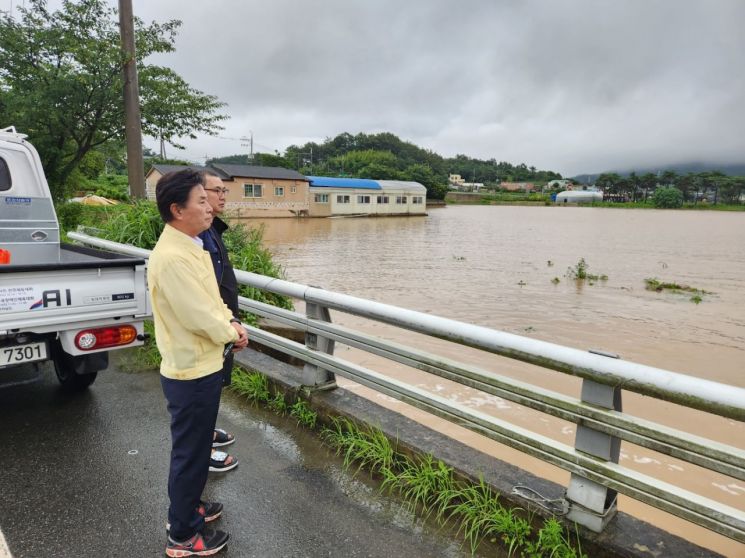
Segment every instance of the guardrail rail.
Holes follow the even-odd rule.
[[[307,311],[303,314],[240,297],[241,309],[306,332],[305,345],[247,325],[252,340],[305,361],[303,382],[315,389],[334,389],[337,374],[571,472],[565,496],[568,518],[599,533],[617,512],[616,493],[624,494],[745,544],[745,512],[618,464],[622,440],[656,451],[739,480],[745,480],[745,450],[622,413],[622,392],[630,391],[741,422],[745,420],[745,389],[622,360],[616,355],[598,351],[584,351],[301,284],[236,270],[239,283],[304,301]],[[452,401],[377,371],[340,359],[333,354],[335,343],[342,343],[577,424],[573,447]],[[331,323],[330,310],[348,313],[582,378],[580,397],[571,397],[456,361]],[[93,246],[147,258],[149,251],[78,233],[68,233],[70,238]]]

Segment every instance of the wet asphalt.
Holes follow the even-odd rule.
[[[0,390],[0,528],[14,557],[135,557],[164,556],[169,442],[168,418],[157,372],[129,372],[123,361],[102,372],[89,391],[72,397],[61,392],[51,371],[39,382]],[[321,446],[316,435],[295,427],[294,422],[250,405],[225,391],[217,424],[235,434],[238,441],[228,449],[241,463],[233,472],[211,475],[203,497],[225,503],[224,516],[213,524],[232,535],[227,549],[216,556],[227,557],[457,557],[470,555],[455,537],[414,519],[400,504],[381,495],[375,486],[362,477],[355,478],[342,470],[340,459]]]

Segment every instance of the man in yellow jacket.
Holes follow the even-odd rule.
[[[148,282],[154,319],[156,342],[162,357],[161,382],[171,419],[172,445],[168,489],[170,502],[168,521],[170,525],[166,551],[167,556],[211,555],[227,545],[228,533],[205,527],[205,522],[215,520],[222,512],[222,504],[200,500],[207,477],[213,435],[221,393],[223,360],[231,342],[236,351],[247,346],[248,339],[245,331],[221,299],[210,256],[203,248],[198,235],[212,223],[212,210],[203,187],[204,175],[191,169],[165,174],[156,185],[156,200],[160,214],[166,225],[149,259]]]

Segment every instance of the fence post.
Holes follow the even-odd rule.
[[[317,390],[332,389],[337,388],[336,383],[335,374],[325,369],[313,364],[305,363],[302,375],[302,379],[303,385]],[[310,332],[306,332],[305,337],[305,345],[310,349],[332,355],[334,354],[335,341]],[[329,309],[316,303],[306,302],[306,317],[309,319],[318,320],[330,323],[332,322]]]
[[[601,532],[617,512],[617,492],[574,473],[572,473],[566,496],[570,506],[567,518],[595,532]],[[577,426],[575,441],[575,449],[598,459],[615,463],[619,462],[621,439],[595,430],[579,422]],[[584,378],[580,397],[583,402],[620,412],[622,409],[621,388],[598,383]]]

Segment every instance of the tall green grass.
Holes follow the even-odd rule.
[[[474,553],[484,539],[500,540],[507,549],[508,556],[586,558],[579,544],[579,539],[564,528],[556,518],[548,518],[537,531],[533,527],[530,515],[520,508],[509,508],[500,503],[498,495],[481,477],[477,483],[466,479],[456,479],[452,468],[429,455],[409,457],[399,453],[381,430],[370,426],[361,427],[347,418],[331,418],[331,426],[321,428],[321,438],[344,457],[344,467],[349,468],[355,466],[357,471],[364,469],[382,476],[381,490],[397,490],[407,506],[425,516],[432,514],[441,525],[452,524],[458,529]],[[573,537],[577,541],[576,545],[572,543]]]
[[[397,440],[391,440],[380,429],[370,425],[361,426],[346,417],[331,417],[328,423],[320,428],[319,437],[343,459],[343,468],[379,476],[381,480],[380,491],[397,492],[409,510],[423,517],[433,516],[441,526],[452,525],[462,535],[474,554],[484,539],[499,541],[506,547],[509,556],[571,558],[588,558],[581,550],[577,533],[572,534],[554,517],[546,519],[538,530],[534,528],[533,517],[520,508],[510,508],[501,504],[498,494],[481,478],[476,482],[455,476],[453,469],[431,455],[408,455],[398,449]],[[264,404],[282,415],[288,410],[305,427],[314,429],[318,417],[305,400],[299,399],[290,407],[279,389],[269,387],[267,377],[258,372],[250,372],[235,366],[231,389],[251,401]]]

